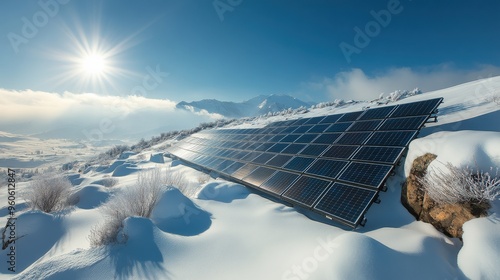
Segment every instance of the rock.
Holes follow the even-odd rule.
[[[414,160],[409,176],[403,186],[401,196],[401,202],[410,213],[418,220],[432,224],[434,227],[448,236],[461,238],[463,233],[462,227],[465,222],[477,217],[487,216],[488,203],[480,203],[482,204],[473,203],[438,204],[426,194],[417,178],[423,178],[429,165],[437,156],[429,153]]]

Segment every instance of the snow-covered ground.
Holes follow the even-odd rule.
[[[312,220],[295,209],[264,197],[239,184],[209,177],[183,163],[162,157],[166,143],[161,143],[149,150],[117,161],[108,168],[97,167],[71,177],[80,196],[79,204],[66,211],[54,214],[28,211],[22,197],[22,191],[28,186],[25,182],[17,185],[16,234],[23,237],[16,242],[16,274],[8,271],[8,250],[2,252],[0,259],[0,279],[72,279],[467,279],[500,279],[500,205],[494,203],[490,216],[470,221],[464,225],[463,241],[445,236],[428,224],[416,221],[399,202],[402,183],[413,159],[428,152],[436,153],[440,162],[451,162],[456,165],[472,165],[476,163],[483,169],[500,166],[500,104],[493,101],[493,97],[500,96],[500,76],[469,83],[404,99],[400,103],[410,102],[444,96],[444,103],[440,107],[439,122],[424,128],[419,137],[411,143],[407,158],[403,160],[395,175],[388,179],[388,191],[380,195],[382,203],[372,205],[367,214],[368,222],[366,226],[353,230]],[[125,219],[123,232],[129,236],[125,243],[101,247],[91,248],[88,238],[91,228],[103,221],[98,207],[116,193],[133,186],[141,169],[160,168],[183,176],[188,187],[184,194],[175,188],[170,188],[163,194],[150,219],[132,217]],[[339,108],[328,107],[314,110],[306,114],[287,117],[294,118],[347,112],[377,105],[370,103],[356,103]],[[5,221],[8,214],[6,203],[8,198],[7,189],[3,186],[0,190],[0,217]],[[262,126],[286,117],[260,118],[236,127]],[[113,187],[103,187],[101,179],[114,176],[119,182]]]

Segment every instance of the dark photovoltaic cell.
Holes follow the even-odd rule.
[[[354,121],[358,119],[364,112],[362,111],[358,111],[356,112],[352,112],[346,113],[336,122],[341,122]]]
[[[323,213],[329,216],[333,216],[337,218],[345,221],[350,224],[358,224],[363,214],[371,202],[375,197],[377,193],[376,191],[357,187],[346,184],[334,183],[330,188],[314,207],[314,209]]]
[[[325,159],[317,159],[306,171],[306,173],[330,178],[331,179],[336,179],[339,174],[348,163],[348,161],[335,160]]]
[[[256,169],[258,168],[258,166],[253,164],[245,164],[245,165],[230,175],[233,177],[240,180],[245,177]]]
[[[289,154],[298,154],[302,149],[306,147],[306,144],[290,144],[289,146],[282,151],[282,153]]]
[[[358,148],[358,146],[344,145],[332,145],[323,155],[323,157],[334,158],[345,159],[349,159],[352,155]]]
[[[317,124],[319,125],[314,125],[312,128],[307,131],[307,133],[321,133],[325,131],[330,125],[328,124]]]
[[[306,132],[314,126],[310,125],[302,125],[304,126],[300,126],[292,132],[295,134],[302,134]]]
[[[337,121],[341,116],[342,118],[342,114],[338,114],[336,115],[332,115],[326,116],[322,121],[321,119],[320,123],[333,123],[337,122]]]
[[[317,117],[309,118],[309,120],[304,124],[317,124],[321,122],[325,117],[326,116],[321,116]]]
[[[441,98],[434,99],[406,104],[399,105],[394,111],[391,115],[391,117],[415,116],[420,115],[428,115],[433,113],[437,108],[443,99]]]
[[[317,157],[321,155],[329,146],[330,145],[322,144],[310,144],[299,153],[299,154],[304,155],[314,156]]]
[[[345,122],[343,123],[337,123],[333,124],[324,131],[326,132],[343,132],[347,130],[352,124],[352,122]]]
[[[352,183],[358,184],[377,189],[379,188],[388,175],[392,168],[392,166],[388,165],[384,165],[365,163],[355,162],[351,162],[349,165],[342,173],[339,177],[339,180]]]
[[[258,187],[259,186],[276,172],[276,170],[269,168],[263,167],[259,167],[256,169],[251,173],[247,176],[243,178],[244,181]]]
[[[276,167],[281,167],[287,163],[292,157],[293,156],[287,155],[280,154],[276,155],[265,164],[271,166]]]
[[[326,134],[322,134],[313,140],[313,143],[328,144],[333,144],[341,135],[341,133],[330,133]]]
[[[319,135],[317,134],[303,134],[294,142],[297,143],[310,143]]]
[[[341,138],[337,140],[336,144],[355,145],[360,145],[364,143],[371,133],[372,132],[353,132],[349,133],[344,133]]]
[[[313,203],[317,200],[326,189],[330,185],[331,181],[324,180],[312,177],[306,176],[301,176],[298,180],[291,185],[283,194],[284,198],[290,199],[303,205],[310,207],[312,207]]]
[[[269,192],[273,193],[277,195],[281,195],[287,188],[290,184],[296,180],[299,176],[298,174],[291,173],[283,171],[278,171],[276,173],[260,186],[260,188]]]
[[[235,163],[227,167],[226,169],[222,170],[222,174],[223,173],[230,175],[231,175],[236,171],[245,165],[244,163],[240,162],[235,162]]]
[[[389,146],[407,146],[411,140],[415,137],[417,131],[381,131],[379,132],[375,132],[369,139],[366,143],[366,145]]]
[[[286,136],[279,142],[292,143],[296,140],[302,135],[299,134],[290,134]]]
[[[428,117],[429,116],[418,116],[414,117],[398,118],[390,119],[386,119],[379,129],[380,130],[416,130],[420,129],[423,124],[424,124]]]
[[[277,143],[272,146],[272,147],[267,150],[267,152],[279,153],[283,151],[283,149],[284,149],[289,145],[285,143]]]
[[[386,106],[388,107],[375,108],[367,110],[359,119],[360,120],[366,120],[379,119],[383,119],[387,117],[394,109],[397,106]]]
[[[258,157],[253,160],[252,163],[260,164],[264,164],[265,163],[269,160],[274,157],[274,154],[268,153],[263,153]]]
[[[384,163],[390,164],[394,164],[399,158],[405,147],[384,147],[366,146],[362,146],[352,158],[354,160],[355,160]]]
[[[284,167],[286,169],[302,172],[314,161],[314,158],[299,157],[295,157],[287,163]]]
[[[381,120],[369,120],[367,121],[356,121],[349,129],[349,131],[372,131],[376,129],[380,124],[383,121]]]
[[[167,150],[170,155],[199,166],[202,170],[219,172],[222,177],[234,180],[248,186],[265,192],[275,197],[306,208],[342,223],[355,227],[363,220],[363,215],[377,195],[379,190],[403,154],[410,141],[416,137],[418,131],[435,111],[443,99],[436,99],[413,103],[374,108],[361,111],[332,115],[281,121],[270,123],[265,127],[240,129],[214,129],[204,130],[189,136]]]

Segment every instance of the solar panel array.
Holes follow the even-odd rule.
[[[364,220],[364,214],[383,188],[385,181],[404,153],[407,146],[432,114],[436,113],[442,98],[400,105],[389,106],[342,114],[282,121],[271,123],[264,128],[206,130],[189,136],[167,150],[171,155],[210,171],[216,172],[224,177],[238,182],[300,207],[305,208],[350,226],[355,227]]]

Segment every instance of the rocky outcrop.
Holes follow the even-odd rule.
[[[432,224],[438,230],[451,237],[456,237],[461,238],[463,233],[462,226],[468,220],[478,217],[487,216],[488,203],[478,204],[467,203],[447,204],[439,204],[432,200],[425,192],[420,184],[419,179],[425,176],[427,168],[432,161],[436,158],[436,155],[428,153],[415,159],[412,165],[411,171],[403,186],[401,196],[401,202],[416,219]]]

